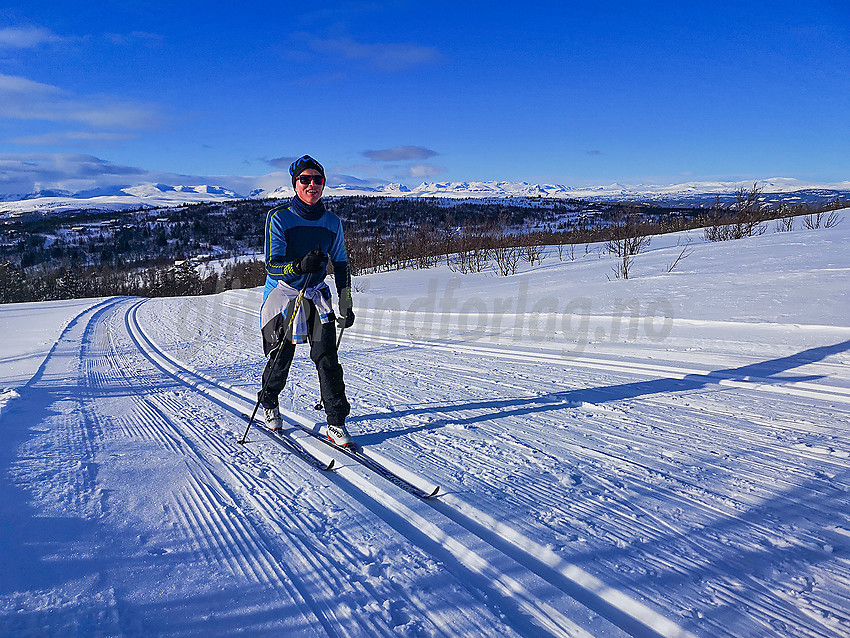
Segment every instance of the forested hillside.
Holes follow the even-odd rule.
[[[4,219],[0,224],[0,303],[117,295],[164,296],[206,294],[261,284],[265,273],[257,255],[263,250],[263,227],[267,211],[280,200],[242,200],[119,213],[80,211],[51,216],[32,213]],[[631,250],[618,242],[696,227],[723,228],[744,223],[748,234],[756,233],[767,219],[818,213],[841,203],[792,205],[765,201],[756,185],[749,191],[740,191],[733,202],[717,202],[708,209],[633,203],[531,198],[457,200],[360,197],[326,198],[326,206],[344,220],[347,247],[353,272],[432,267],[445,258],[457,272],[479,272],[489,267],[503,275],[514,273],[521,259],[533,263],[541,258],[543,246],[571,246],[602,241],[617,242],[610,252]],[[716,233],[721,240],[726,231]]]

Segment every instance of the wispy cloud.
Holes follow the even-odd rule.
[[[422,161],[439,155],[437,151],[421,146],[404,145],[385,149],[364,151],[362,155],[366,158],[375,162],[384,162],[380,169],[381,175],[390,176],[393,180],[422,179],[427,179],[446,172],[446,168]]]
[[[395,161],[420,160],[427,159],[439,155],[436,151],[420,146],[397,146],[392,148],[380,150],[369,150],[363,152],[363,156],[370,160],[394,162]]]
[[[16,95],[23,96],[35,96],[42,97],[46,95],[59,93],[61,91],[54,86],[33,81],[22,77],[6,75],[0,73],[0,94],[9,97]]]
[[[9,27],[0,29],[0,49],[28,49],[47,44],[60,42],[64,39],[48,29],[34,26],[26,27]]]
[[[154,33],[139,31],[133,31],[127,34],[117,33],[108,33],[104,34],[105,39],[115,45],[122,46],[135,45],[139,43],[154,46],[161,45],[165,40],[164,36]]]
[[[445,172],[445,168],[439,166],[428,164],[414,164],[409,167],[406,177],[417,179],[421,179],[432,178]]]
[[[26,193],[41,188],[58,188],[70,190],[78,190],[108,183],[124,182],[131,178],[141,178],[147,172],[136,167],[117,165],[91,155],[79,154],[0,154],[0,189],[7,193]]]
[[[434,63],[442,59],[442,55],[435,47],[425,46],[409,43],[366,43],[358,42],[348,37],[326,39],[314,39],[310,41],[310,46],[314,52],[343,60],[361,62],[381,71],[396,72],[423,65]]]
[[[21,77],[7,75],[0,73],[0,118],[20,120],[38,120],[54,122],[78,122],[97,128],[113,128],[137,130],[158,128],[163,124],[163,118],[155,106],[122,101],[108,96],[75,96],[55,86],[38,82]]]
[[[96,146],[102,143],[128,141],[135,138],[134,134],[125,133],[95,132],[69,131],[65,132],[56,132],[36,135],[13,137],[8,140],[16,144],[32,146]]]
[[[268,164],[276,168],[285,169],[289,170],[290,165],[298,158],[294,156],[292,157],[285,156],[276,158],[265,160]]]

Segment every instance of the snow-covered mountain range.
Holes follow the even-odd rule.
[[[354,196],[456,198],[488,199],[493,198],[528,198],[630,200],[667,202],[683,205],[697,205],[712,201],[717,196],[728,196],[741,188],[751,188],[753,181],[727,182],[690,182],[668,185],[626,185],[615,183],[606,185],[573,187],[559,184],[536,184],[525,182],[493,181],[425,182],[413,188],[397,183],[373,185],[347,183],[331,178],[325,192],[326,196]],[[289,198],[295,193],[288,183],[272,190],[256,189],[245,195],[218,185],[171,185],[159,183],[148,183],[132,186],[115,186],[76,192],[53,190],[39,191],[21,196],[0,196],[0,215],[30,212],[58,212],[81,209],[123,210],[144,207],[164,207],[188,203],[217,202],[242,199]],[[813,183],[790,178],[773,178],[756,181],[766,195],[780,194],[787,200],[818,200],[850,196],[850,180],[836,183]]]
[[[326,188],[326,195],[336,196],[353,195],[368,195],[393,197],[484,198],[521,198],[536,197],[585,199],[632,200],[684,200],[701,197],[732,194],[739,189],[752,187],[754,181],[726,182],[691,182],[668,185],[626,185],[615,183],[605,185],[572,187],[559,184],[537,184],[525,182],[497,181],[464,181],[460,182],[425,182],[412,189],[402,184],[394,183],[372,187],[346,184],[330,185]],[[756,182],[766,193],[787,193],[819,191],[841,193],[850,192],[850,181],[835,183],[812,183],[790,178],[773,178]],[[251,197],[289,197],[294,191],[286,185],[272,191],[255,191]]]

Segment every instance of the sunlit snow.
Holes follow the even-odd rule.
[[[444,267],[356,276],[356,324],[342,337],[341,356],[353,410],[349,426],[358,441],[441,485],[440,496],[424,501],[349,463],[322,474],[256,431],[239,445],[264,366],[258,331],[259,289],[239,290],[208,297],[158,299],[114,298],[0,306],[0,473],[0,635],[16,635],[537,636],[847,636],[850,623],[850,219],[833,228],[767,234],[732,242],[708,243],[694,230],[688,255],[669,270],[689,240],[686,234],[657,237],[635,261],[630,280],[616,279],[612,260],[594,244],[560,252],[551,246],[543,263],[506,278],[491,272],[460,276]],[[306,349],[299,349],[281,402],[287,418],[316,423],[317,382]]]

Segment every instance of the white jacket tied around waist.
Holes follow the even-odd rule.
[[[303,299],[299,307],[292,323],[293,328],[291,337],[294,344],[304,343],[308,340],[309,329],[307,317],[306,301],[312,302],[315,306],[322,323],[328,323],[333,310],[330,301],[330,289],[324,281],[314,287],[310,287],[305,290]],[[266,295],[261,308],[261,327],[265,333],[267,327],[279,316],[286,317],[287,307],[297,299],[301,291],[289,285],[282,281],[278,280],[275,287]]]

